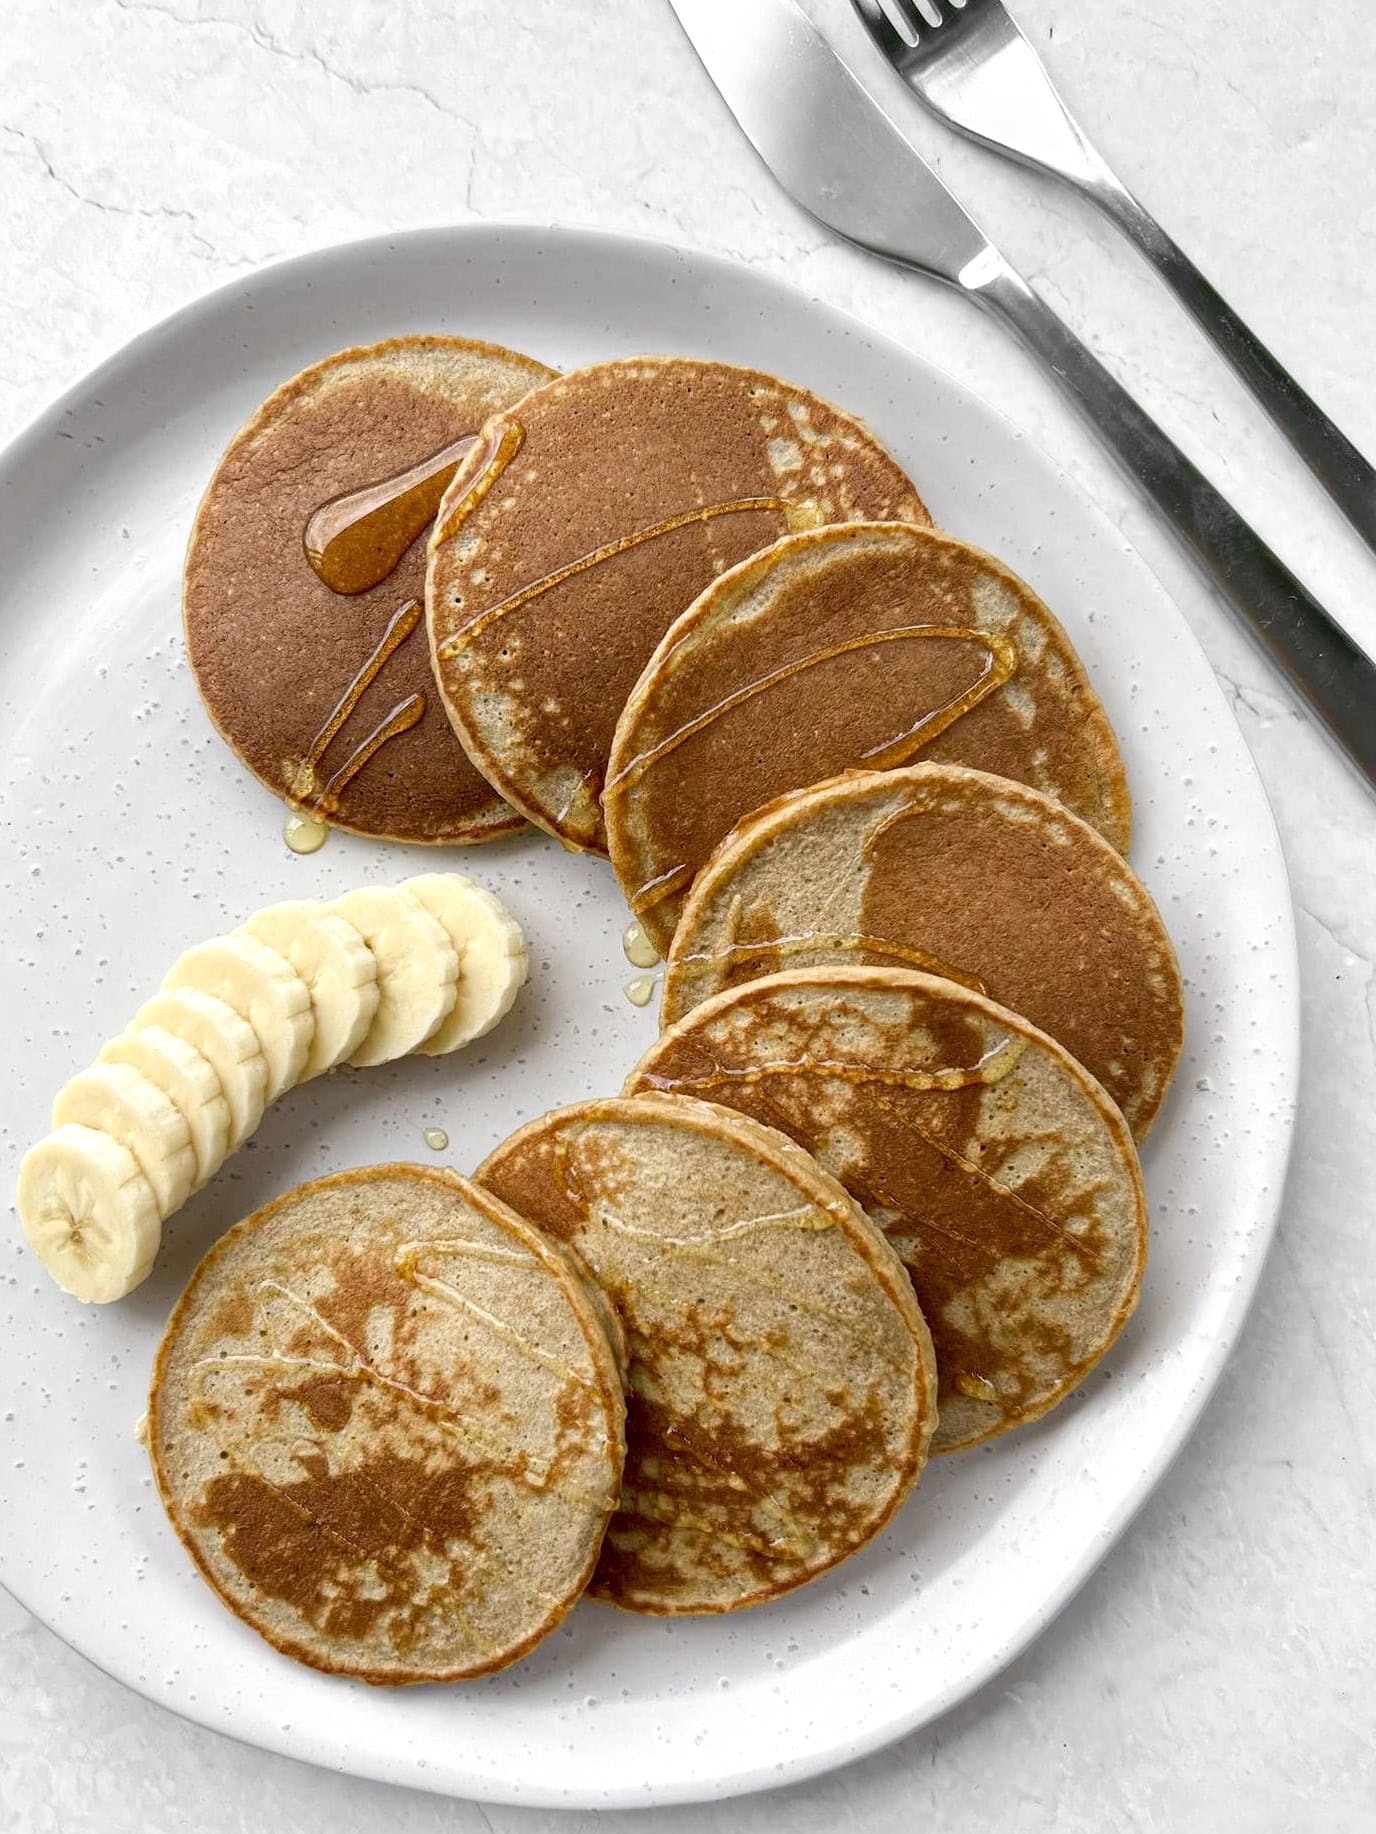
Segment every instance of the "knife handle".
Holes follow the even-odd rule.
[[[1376,665],[1155,422],[1117,382],[1072,331],[1005,261],[988,256],[968,265],[959,283],[972,299],[994,312],[1045,365],[1121,466],[1155,502],[1204,573],[1372,787],[1376,789]]]
[[[1178,245],[1127,189],[1106,173],[1105,179],[1082,187],[1136,245],[1229,362],[1368,545],[1376,550],[1376,470],[1236,313]]]

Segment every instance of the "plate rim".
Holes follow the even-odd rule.
[[[395,1767],[360,1752],[346,1764],[312,1754],[300,1727],[279,1738],[224,1725],[215,1701],[168,1702],[86,1652],[0,1574],[0,1586],[64,1645],[101,1672],[160,1709],[251,1749],[264,1749],[332,1771],[462,1799],[556,1809],[618,1809],[722,1800],[804,1782],[869,1756],[937,1720],[979,1692],[1030,1647],[1093,1575],[1169,1472],[1210,1402],[1241,1333],[1275,1242],[1294,1143],[1301,1067],[1301,993],[1295,908],[1284,847],[1268,792],[1245,736],[1219,688],[1219,704],[1238,735],[1241,766],[1250,776],[1272,840],[1281,887],[1274,955],[1283,978],[1284,1048],[1275,1052],[1277,1094],[1266,1193],[1251,1232],[1259,1249],[1231,1289],[1191,1390],[1138,1474],[1063,1579],[985,1660],[915,1706],[875,1712],[866,1730],[795,1754],[777,1764],[645,1785],[623,1779],[572,1794],[529,1782],[517,1788],[483,1780],[462,1791],[432,1770],[399,1775]],[[1174,613],[1180,631],[1217,687],[1217,674],[1177,596],[1094,496],[1041,440],[978,390],[914,347],[780,273],[751,266],[717,250],[628,231],[520,217],[455,224],[444,221],[325,243],[243,270],[194,295],[128,337],[110,342],[92,364],[36,411],[0,448],[0,477],[59,427],[64,416],[98,390],[102,379],[138,359],[150,345],[248,291],[333,262],[369,261],[406,244],[478,241],[558,242],[676,261],[750,279],[842,322],[852,334],[899,352],[905,363],[929,375],[999,425],[1012,441],[1023,444],[1153,582]]]

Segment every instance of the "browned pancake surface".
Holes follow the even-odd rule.
[[[665,980],[664,1023],[721,990],[781,969],[842,962],[917,967],[971,984],[1051,1034],[1101,1082],[1141,1138],[1164,1098],[1183,1040],[1180,978],[1168,935],[1148,891],[1101,836],[1062,805],[1023,785],[953,765],[924,764],[885,773],[853,773],[779,799],[742,822],[701,872],[676,932]]]
[[[622,1606],[657,1613],[724,1611],[771,1598],[821,1573],[874,1537],[918,1477],[934,1422],[930,1341],[899,1260],[843,1190],[790,1141],[716,1105],[653,1095],[588,1102],[544,1116],[499,1146],[479,1170],[478,1179],[580,1253],[623,1315],[629,1354],[626,1476],[591,1589]]]
[[[406,841],[473,842],[519,824],[458,746],[436,695],[422,620],[367,687],[311,775],[300,776],[304,756],[397,614],[409,601],[424,607],[425,531],[420,532],[387,578],[355,596],[330,590],[307,561],[303,535],[313,514],[332,499],[401,473],[467,433],[553,372],[518,353],[452,337],[410,337],[340,353],[289,381],[271,397],[231,443],[200,507],[187,558],[184,608],[189,657],[213,721],[246,764],[274,793],[306,802],[393,712],[418,694],[425,704],[419,723],[389,738],[324,813],[340,826]]]
[[[1073,808],[1122,851],[1130,833],[1130,803],[1115,739],[1083,668],[1055,617],[1025,584],[990,556],[928,529],[873,525],[829,528],[789,537],[711,585],[665,636],[622,711],[612,748],[604,805],[612,862],[633,907],[660,948],[666,950],[692,879],[737,819],[777,796],[853,768],[888,768],[934,757],[1030,783]]]
[[[1135,1150],[1124,1119],[1096,1082],[1057,1044],[1019,1017],[952,982],[908,970],[832,967],[781,973],[730,991],[696,1008],[652,1047],[626,1086],[689,1094],[728,1104],[791,1135],[837,1177],[887,1235],[906,1265],[934,1343],[939,1374],[937,1451],[973,1445],[1040,1416],[1070,1392],[1110,1345],[1136,1303],[1146,1252],[1146,1207]]]
[[[383,1165],[320,1180],[293,1191],[228,1232],[200,1265],[171,1319],[157,1358],[149,1407],[149,1447],[160,1492],[177,1532],[221,1600],[282,1652],[313,1667],[379,1684],[459,1679],[505,1667],[556,1627],[590,1576],[620,1484],[624,1413],[615,1347],[601,1324],[601,1304],[572,1256],[484,1192],[449,1171]]]
[[[543,386],[488,430],[487,448],[455,479],[436,520],[427,601],[436,671],[455,728],[479,768],[530,818],[578,847],[606,851],[599,802],[613,730],[627,696],[664,630],[712,578],[794,526],[881,516],[925,525],[928,514],[904,473],[860,423],[815,396],[761,372],[688,359],[642,358],[595,365]]]

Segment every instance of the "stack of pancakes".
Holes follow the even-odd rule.
[[[241,1225],[206,1258],[171,1323],[155,1376],[150,1442],[164,1502],[211,1585],[279,1648],[317,1665],[382,1683],[479,1675],[516,1658],[557,1624],[580,1591],[658,1613],[731,1610],[788,1592],[871,1541],[911,1491],[928,1453],[978,1445],[1043,1416],[1079,1384],[1123,1329],[1140,1293],[1148,1223],[1137,1148],[1161,1107],[1181,1049],[1181,979],[1160,913],[1127,863],[1130,799],[1113,730],[1062,627],[1029,586],[992,557],[935,530],[915,489],[872,433],[838,408],[761,372],[665,356],[607,362],[561,376],[496,347],[420,338],[334,358],[280,391],[232,446],[201,509],[188,567],[187,624],[193,663],[215,719],[278,794],[326,820],[407,840],[477,841],[525,820],[609,860],[644,931],[666,958],[662,1032],[622,1092],[531,1120],[466,1180],[395,1166],[306,1187]],[[423,595],[429,666],[395,631],[403,595]],[[282,644],[297,605],[322,667]],[[364,695],[376,723],[337,761]]]

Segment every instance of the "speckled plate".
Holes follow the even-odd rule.
[[[608,869],[532,836],[449,857],[506,897],[532,936],[533,981],[513,1020],[472,1052],[312,1084],[279,1103],[254,1142],[176,1219],[155,1277],[119,1307],[83,1310],[48,1283],[11,1229],[1,1244],[0,1579],[60,1636],[147,1697],[238,1738],[336,1768],[456,1794],[544,1804],[623,1806],[725,1795],[819,1773],[929,1720],[993,1675],[1055,1614],[1130,1520],[1195,1420],[1239,1330],[1275,1220],[1291,1128],[1299,1030],[1291,913],[1279,844],[1260,785],[1221,692],[1177,609],[1107,521],[1037,448],[984,404],[898,346],[763,276],[698,254],[585,232],[483,227],[356,243],[239,279],[138,338],[56,404],[0,459],[0,733],[7,868],[0,1109],[4,1176],[45,1126],[52,1092],[123,1024],[180,948],[283,896],[322,895],[433,864],[435,857],[337,835],[309,860],[283,847],[281,810],[212,733],[182,655],[178,575],[194,504],[228,436],[278,381],[331,349],[413,329],[488,336],[564,366],[647,349],[762,365],[834,398],[869,421],[907,465],[942,526],[990,548],[1029,578],[1067,624],[1122,739],[1138,809],[1135,861],[1168,917],[1188,982],[1188,1046],[1175,1091],[1146,1153],[1155,1237],[1142,1309],[1104,1367],[1051,1418],[983,1451],[936,1462],[890,1533],[860,1557],[797,1595],[734,1618],[657,1622],[586,1604],[528,1660],[500,1677],[453,1688],[378,1692],[293,1667],[229,1615],[197,1577],[162,1517],[134,1431],[160,1326],[197,1257],[223,1227],[301,1178],[381,1158],[426,1158],[425,1128],[447,1128],[454,1163],[468,1169],[513,1125],[555,1103],[616,1089],[654,1028],[623,996],[622,906]]]

